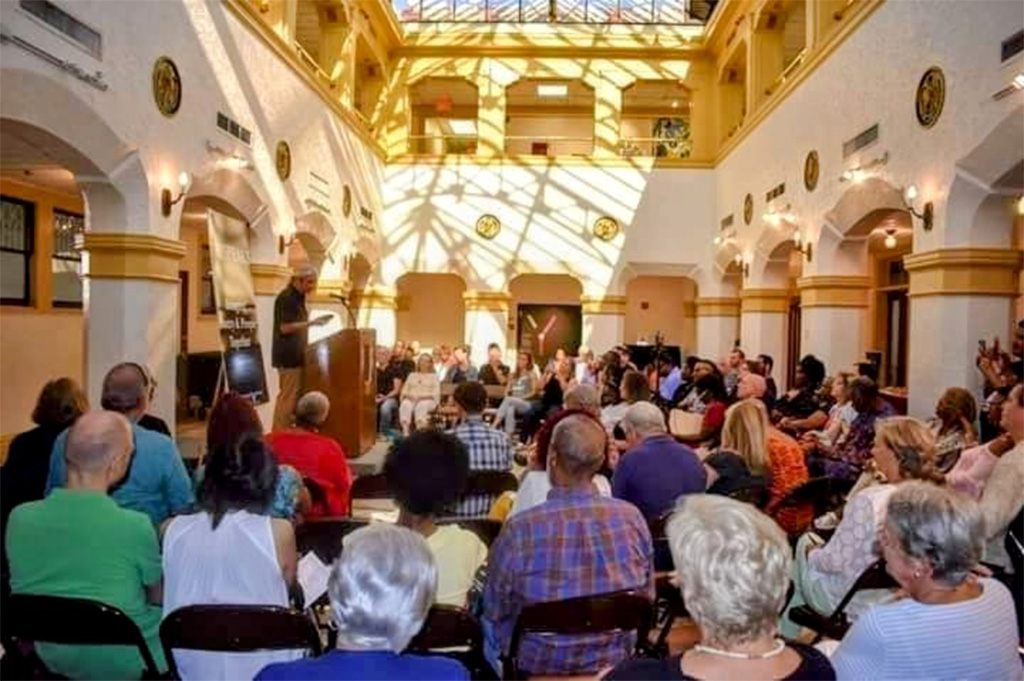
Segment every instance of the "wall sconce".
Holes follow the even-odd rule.
[[[813,244],[808,241],[804,241],[800,229],[794,230],[793,239],[794,250],[806,257],[807,262],[811,262],[813,257]]]
[[[922,211],[915,210],[913,203],[918,198],[918,191],[915,185],[911,184],[903,190],[903,199],[906,209],[915,217],[922,221],[922,225],[925,231],[931,231],[933,227],[934,213],[934,209],[933,202],[929,201],[924,203]]]
[[[172,198],[172,193],[170,189],[166,188],[161,190],[161,212],[164,217],[169,217],[173,206],[183,199],[191,180],[189,173],[183,172],[178,175],[178,182],[180,190],[177,197]]]
[[[278,237],[278,246],[279,254],[284,254],[287,248],[297,241],[297,232],[293,231],[291,235],[286,238],[283,234]]]
[[[736,264],[742,273],[744,278],[749,278],[750,270],[750,257],[739,253],[738,252],[734,258],[735,265]]]
[[[882,156],[875,159],[866,164],[859,165],[849,169],[845,170],[839,178],[840,182],[849,182],[857,184],[868,178],[873,172],[888,162],[889,158],[888,152],[885,152]]]

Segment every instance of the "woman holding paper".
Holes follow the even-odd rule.
[[[169,519],[163,527],[164,616],[184,606],[214,604],[289,606],[288,585],[295,581],[297,560],[294,532],[290,521],[269,516],[279,471],[277,463],[268,447],[256,436],[246,436],[235,443],[217,446],[208,454],[205,472],[197,494],[200,512]],[[244,653],[226,653],[184,650],[173,650],[181,680],[208,679],[213,680],[250,679],[268,663],[297,659],[303,651],[283,651]]]

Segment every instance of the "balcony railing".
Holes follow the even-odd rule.
[[[718,0],[392,0],[396,12],[402,21],[434,23],[441,22],[468,23],[548,23],[701,25],[707,22]]]
[[[689,138],[682,139],[678,138],[654,137],[625,137],[619,142],[618,152],[621,157],[645,157],[686,159],[691,158],[692,144]]]
[[[434,134],[428,135],[410,135],[408,149],[410,154],[429,155],[447,155],[451,154],[464,155],[473,155],[477,153],[478,135]]]

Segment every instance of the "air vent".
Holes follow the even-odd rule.
[[[1012,35],[1001,43],[1001,61],[1005,62],[1024,51],[1024,29]]]
[[[730,214],[722,219],[720,225],[720,229],[724,230],[732,226],[734,221],[734,214]]]
[[[97,59],[102,59],[102,39],[101,34],[75,18],[53,3],[46,0],[20,0],[20,8],[67,37]]]
[[[217,112],[217,127],[247,145],[251,145],[251,131],[240,124],[222,112]]]
[[[365,220],[372,221],[374,216],[372,212],[364,207],[360,207],[360,214]]]
[[[879,139],[879,125],[876,123],[853,138],[844,143],[843,148],[843,157],[844,159],[857,152],[871,145]]]
[[[778,185],[769,191],[766,195],[766,203],[770,203],[773,199],[777,198],[785,193],[785,183],[783,182]]]

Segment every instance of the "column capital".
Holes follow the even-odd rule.
[[[185,256],[187,249],[184,242],[150,234],[87,232],[79,237],[77,248],[89,254],[88,263],[84,276],[94,279],[141,279],[178,283],[179,261]]]
[[[740,290],[741,313],[786,313],[789,309],[791,293],[788,289],[758,288]]]
[[[339,296],[346,297],[352,291],[352,285],[348,280],[338,279],[329,279],[319,278],[315,291],[308,297],[312,302],[327,303],[336,303],[339,301],[333,296]]]
[[[871,283],[870,278],[865,276],[825,275],[803,277],[797,280],[797,288],[800,293],[802,307],[868,307],[868,293]]]
[[[471,290],[465,290],[462,295],[465,309],[466,312],[477,311],[482,311],[509,312],[511,306],[512,298],[509,292],[503,291]]]
[[[607,315],[626,316],[626,297],[618,295],[588,296],[581,296],[582,313],[586,315]]]
[[[934,250],[909,255],[904,258],[904,265],[910,276],[909,296],[913,297],[951,295],[1016,297],[1019,292],[1019,271],[1022,265],[1022,253],[1019,249],[996,248],[972,248],[967,247]]]
[[[377,286],[371,286],[363,289],[357,289],[352,292],[352,304],[360,308],[379,309],[397,310],[397,295],[395,289],[389,287]]]
[[[709,297],[705,298],[698,298],[694,301],[697,317],[739,317],[741,304],[740,298],[736,297]]]
[[[250,263],[250,269],[255,295],[277,295],[291,279],[291,269],[283,265],[268,263]]]

